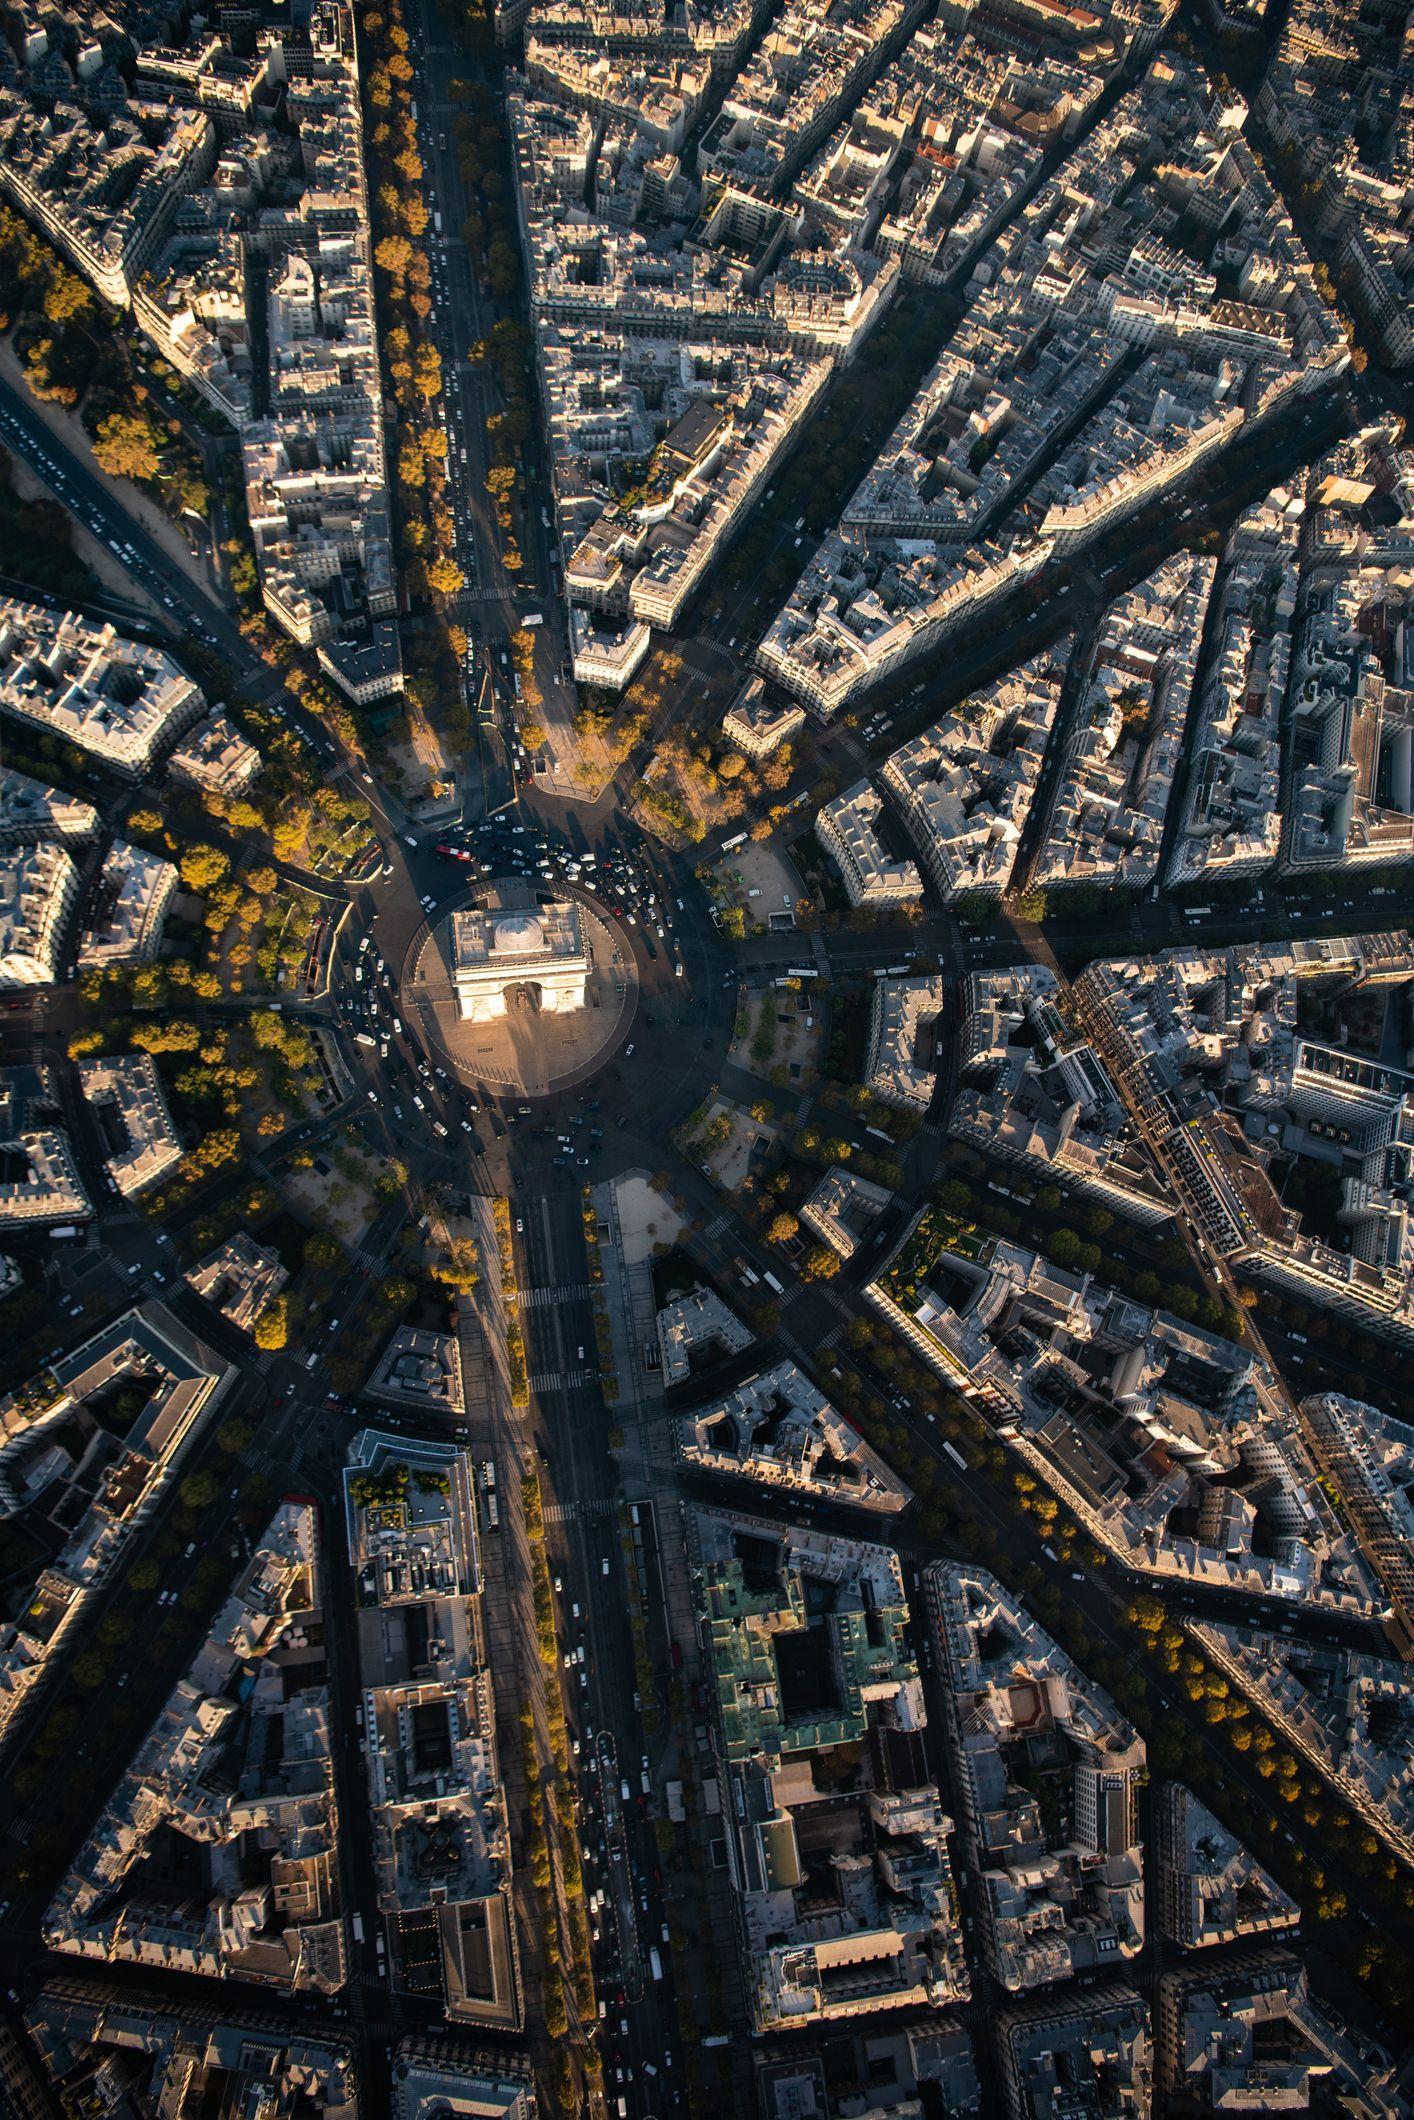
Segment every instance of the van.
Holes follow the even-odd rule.
[[[610,1567],[608,1557],[603,1557],[601,1561],[601,1573],[604,1578],[608,1577],[610,1573]]]

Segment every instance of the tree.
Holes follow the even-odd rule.
[[[94,307],[92,297],[88,289],[76,275],[61,269],[44,295],[42,306],[47,319],[58,326],[68,323],[84,324],[91,321]]]
[[[449,555],[443,554],[434,559],[427,569],[427,578],[431,588],[443,597],[453,597],[464,587],[465,575],[460,566]]]
[[[393,277],[401,277],[405,275],[413,257],[412,243],[404,236],[385,236],[376,246],[374,255],[376,265]]]
[[[285,1348],[288,1340],[288,1300],[282,1293],[271,1300],[256,1321],[253,1334],[257,1347],[268,1352],[275,1352]]]
[[[768,1241],[778,1245],[784,1245],[797,1235],[799,1225],[795,1215],[787,1211],[780,1211],[772,1218],[767,1231]]]
[[[153,483],[160,477],[161,465],[156,439],[149,421],[144,415],[114,411],[100,420],[93,446],[94,461],[109,477],[126,477],[138,483]]]
[[[183,850],[179,860],[179,868],[183,882],[194,891],[205,892],[212,890],[227,877],[230,867],[229,857],[220,849],[207,845],[197,844]]]
[[[480,1262],[478,1249],[473,1241],[467,1238],[452,1237],[447,1244],[445,1256],[432,1264],[428,1270],[436,1280],[458,1292],[468,1293],[478,1285]]]

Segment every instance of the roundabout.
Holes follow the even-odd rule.
[[[469,897],[441,908],[415,941],[403,987],[404,1002],[416,1010],[427,1037],[460,1081],[495,1094],[547,1098],[588,1078],[604,1061],[632,1021],[639,985],[635,959],[623,930],[604,908],[578,889],[535,889],[524,878],[508,877],[490,881]]]

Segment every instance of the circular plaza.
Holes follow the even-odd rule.
[[[444,912],[422,933],[403,987],[404,1006],[417,1009],[429,1038],[461,1080],[503,1093],[546,1096],[582,1080],[606,1057],[631,1018],[638,988],[633,954],[621,929],[601,907],[577,892],[541,890],[516,877],[487,884],[472,899]]]

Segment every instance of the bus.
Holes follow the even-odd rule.
[[[364,1924],[361,1912],[355,1911],[352,1917],[352,1930],[355,1941],[362,1945],[365,1940]]]
[[[649,1954],[650,1969],[654,1982],[662,1981],[663,1973],[661,1959],[657,1946],[651,1946]]]
[[[818,969],[814,967],[787,967],[787,979],[806,980],[812,980],[819,977]]]
[[[721,850],[724,854],[732,852],[747,842],[748,834],[743,831],[724,841]]]
[[[965,1471],[969,1470],[968,1462],[950,1440],[944,1440],[942,1447],[944,1451],[959,1468]]]

